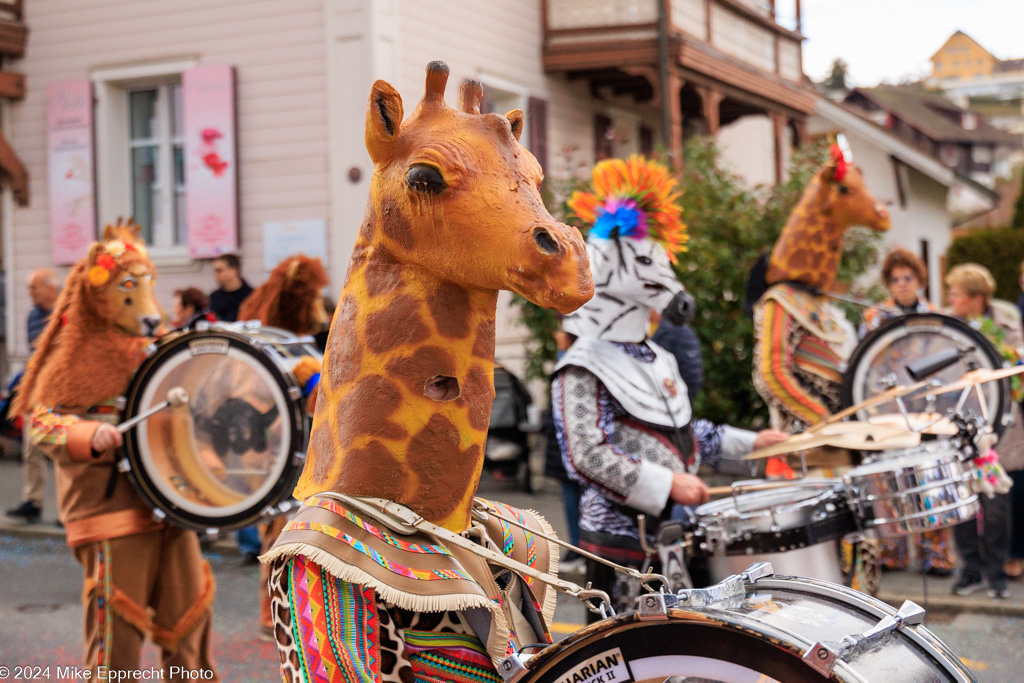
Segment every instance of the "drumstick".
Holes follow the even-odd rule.
[[[762,482],[755,488],[758,490],[768,489],[780,487],[791,486],[796,482],[800,482],[802,479],[787,479],[789,480],[769,481]],[[709,487],[709,496],[713,496],[728,495],[732,493],[735,488],[731,485],[725,486]],[[749,490],[755,490],[752,488]]]
[[[902,397],[915,392],[930,385],[928,381],[921,381],[910,385],[901,385],[893,387],[877,395],[870,397],[859,403],[827,416],[820,421],[809,426],[804,433],[817,431],[825,426],[844,419],[855,414],[861,410]]]
[[[167,394],[167,400],[132,418],[115,426],[119,433],[125,433],[140,423],[150,418],[154,415],[169,407],[179,407],[188,405],[189,401],[188,393],[181,387],[172,387]]]

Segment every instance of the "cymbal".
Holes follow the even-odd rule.
[[[920,444],[920,433],[867,423],[844,422],[829,425],[814,433],[806,432],[795,435],[780,443],[754,451],[743,458],[745,460],[754,460],[790,454],[822,447],[829,447],[852,450],[876,451],[912,448]],[[845,431],[841,429],[850,425],[858,426]]]
[[[899,413],[874,414],[867,419],[870,424],[906,430],[909,429],[923,434],[943,436],[952,436],[957,434],[958,430],[949,418],[935,412],[922,412],[918,413],[908,413],[906,417]],[[915,427],[929,425],[920,429]]]
[[[933,388],[928,393],[934,396],[961,391],[968,388],[992,381],[997,381],[1024,373],[1024,364],[1004,368],[992,369],[981,368],[968,372],[956,381],[950,384]]]
[[[921,381],[908,385],[897,385],[885,391],[870,397],[854,405],[827,416],[823,420],[808,427],[807,432],[814,432],[818,431],[828,424],[832,424],[851,416],[864,409],[891,401],[916,392],[928,386],[929,382]]]

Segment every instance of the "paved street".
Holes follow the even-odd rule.
[[[0,665],[68,665],[80,662],[81,609],[78,602],[81,583],[79,569],[59,535],[24,534],[0,528]],[[227,681],[276,681],[276,652],[273,645],[259,639],[257,623],[257,572],[254,566],[242,566],[230,547],[219,545],[208,556],[218,581],[213,644],[218,664]],[[943,608],[930,610],[927,625],[974,669],[980,681],[1015,681],[1024,664],[1024,651],[1020,647],[1020,635],[1024,630],[1024,619],[1018,603],[998,605],[986,598],[975,601],[979,608],[1000,608],[1015,613],[1001,614],[949,611],[948,587],[933,579],[929,585],[929,600]],[[557,488],[550,483],[537,495],[530,497],[484,475],[481,494],[544,513],[559,530],[563,525]],[[563,600],[556,613],[555,634],[559,638],[579,627],[585,617],[582,608],[572,600]],[[882,592],[920,598],[920,577],[902,574],[886,574]],[[0,494],[17,496],[17,467],[10,460],[0,462]],[[150,645],[145,652],[145,666],[156,665],[158,652]],[[1024,593],[1023,585],[1014,585],[1015,593]],[[54,526],[41,526],[54,532]]]

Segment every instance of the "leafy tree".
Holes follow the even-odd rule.
[[[995,297],[1015,302],[1020,292],[1018,281],[1020,264],[1024,258],[1024,230],[1012,228],[998,228],[985,230],[976,230],[954,239],[946,253],[946,264],[948,268],[964,263],[977,263],[987,268],[993,276],[997,284]]]
[[[1011,228],[1020,229],[1024,229],[1024,169],[1022,169],[1021,176],[1021,188],[1015,203],[1013,215],[1010,226]]]
[[[830,75],[820,84],[825,88],[829,90],[836,90],[849,91],[850,87],[847,81],[848,73],[847,74],[848,65],[842,58],[836,58],[831,65],[831,70]]]

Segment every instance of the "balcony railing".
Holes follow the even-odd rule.
[[[23,0],[0,0],[0,55],[15,57],[20,57],[24,55],[25,45],[27,37],[27,29],[23,21]]]
[[[587,40],[589,35],[600,36],[604,41],[651,37],[655,34],[659,15],[658,2],[666,2],[672,30],[686,38],[706,44],[744,63],[793,82],[802,81],[800,36],[789,29],[777,24],[771,4],[756,0],[546,0],[547,45],[553,47]]]

